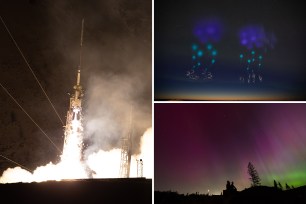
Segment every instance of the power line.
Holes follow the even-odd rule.
[[[16,164],[21,167],[31,172],[33,172],[33,170],[31,170],[28,168],[27,168],[24,166],[6,157],[0,154],[0,156],[15,164]]]
[[[31,72],[34,77],[39,85],[41,89],[45,95],[47,99],[51,105],[57,116],[60,120],[63,126],[64,126],[64,122],[63,121],[59,115],[59,114],[55,108],[53,104],[45,91],[42,86],[35,74],[30,65],[26,59],[24,55],[19,47],[17,43],[10,32],[4,21],[0,15],[0,18],[3,24],[7,31],[14,43],[19,52],[27,65]]]
[[[0,82],[0,85],[3,89],[12,99],[24,112],[31,120],[40,130],[49,140],[56,148],[61,154],[61,151],[55,144],[51,139],[43,130],[34,120],[25,110],[17,101],[8,91]]]

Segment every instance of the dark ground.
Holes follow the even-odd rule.
[[[234,193],[230,195],[210,195],[192,194],[186,195],[175,192],[168,191],[168,192],[155,191],[154,195],[154,199],[156,204],[180,204],[184,203],[201,204],[302,204],[306,203],[306,185],[298,188],[282,191],[272,187],[260,186],[259,187],[249,188],[239,192]]]
[[[39,183],[24,183],[0,184],[0,194],[1,200],[10,203],[33,203],[31,204],[40,203],[49,203],[58,204],[63,203],[67,204],[74,203],[72,204],[83,203],[126,203],[141,204],[152,203],[152,180],[143,178],[134,178],[132,179],[89,179],[79,180],[51,181]]]

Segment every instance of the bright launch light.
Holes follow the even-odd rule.
[[[94,171],[93,176],[93,178],[115,178],[119,176],[120,161],[121,151],[120,149],[114,149],[110,151],[105,151],[101,150],[96,153],[91,154],[88,158],[87,163],[90,169]]]
[[[0,177],[0,183],[35,182],[41,182],[49,180],[77,179],[88,178],[90,177],[86,174],[85,163],[93,172],[93,178],[116,178],[119,176],[120,156],[120,149],[114,149],[110,151],[105,151],[101,150],[88,156],[87,161],[81,161],[81,153],[80,138],[78,138],[78,134],[72,134],[64,148],[63,154],[61,156],[61,161],[57,164],[49,163],[44,166],[37,167],[33,173],[25,170],[19,167],[9,168],[3,172],[2,177]],[[142,137],[141,142],[141,153],[138,155],[133,155],[131,165],[131,177],[137,177],[136,171],[137,167],[136,158],[142,158],[144,162],[144,167],[143,176],[147,178],[152,178],[153,174],[153,140],[152,129],[148,128]],[[75,129],[80,127],[80,123],[75,123]]]
[[[70,133],[66,136],[63,151],[61,156],[61,160],[57,165],[50,163],[44,166],[37,167],[33,174],[29,172],[18,167],[11,169],[10,168],[5,171],[0,179],[1,184],[2,183],[27,182],[40,182],[50,180],[75,179],[73,178],[88,178],[87,174],[85,170],[83,162],[81,160],[82,156],[81,151],[82,151],[83,141],[82,134],[83,128],[80,120],[75,117],[72,121],[71,131],[68,132]],[[80,110],[75,109],[72,111],[77,114]]]
[[[91,154],[88,158],[87,163],[90,169],[94,171],[93,178],[114,178],[118,177],[118,171],[117,171],[120,167],[120,163],[117,162],[121,160],[120,159],[121,149],[114,149],[110,151],[105,151],[101,150],[96,153]],[[130,177],[137,177],[137,164],[136,159],[142,159],[144,163],[143,170],[143,176],[147,178],[153,178],[153,139],[152,128],[148,128],[143,135],[141,139],[141,151],[139,155],[133,155],[131,161]]]
[[[81,160],[82,159],[83,137],[83,127],[81,122],[81,118],[78,119],[76,116],[80,114],[80,110],[78,108],[74,108],[73,110],[74,116],[75,116],[71,122],[71,130],[70,130],[68,135],[66,135],[63,151],[61,158],[60,166],[61,166],[63,173],[63,175],[58,179],[62,179],[64,178],[68,179],[77,178],[87,178],[87,175]]]

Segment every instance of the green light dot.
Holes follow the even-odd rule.
[[[197,54],[199,58],[200,57],[203,56],[203,51],[199,50]]]
[[[212,56],[216,56],[217,55],[217,51],[215,50],[212,51]]]
[[[195,44],[192,45],[192,50],[195,50],[193,51],[197,50],[198,46]]]

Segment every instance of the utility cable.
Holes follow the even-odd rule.
[[[63,121],[59,115],[59,114],[55,108],[53,104],[45,91],[42,86],[35,74],[33,70],[28,62],[25,57],[23,53],[19,47],[17,43],[13,37],[11,33],[5,23],[1,16],[0,17],[0,18],[3,24],[7,31],[14,43],[19,52],[27,65],[31,72],[34,77],[39,85],[41,89],[51,105],[57,116],[60,120],[63,126],[64,126],[64,122]]]
[[[24,166],[6,157],[0,154],[0,156],[15,164],[16,164],[21,167],[31,172],[33,172],[33,170],[31,170],[28,168],[27,168]]]
[[[3,89],[12,99],[22,110],[31,120],[40,130],[48,139],[60,153],[62,153],[61,151],[55,144],[51,139],[43,130],[34,120],[25,110],[17,101],[9,92],[0,82],[0,85]]]

